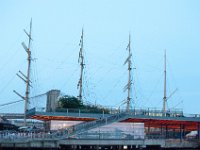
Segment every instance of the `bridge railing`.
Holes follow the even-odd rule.
[[[151,108],[145,109],[139,109],[135,108],[137,109],[133,109],[130,111],[131,115],[137,115],[152,116],[160,116],[164,117],[162,116],[169,117],[182,117],[183,115],[183,111],[179,110],[167,110],[165,114],[163,114],[163,111],[158,109],[149,109]]]
[[[155,108],[145,108],[147,109],[133,108],[135,109],[130,109],[128,113],[134,116],[137,115],[149,116],[166,117],[186,117],[199,118],[200,116],[200,114],[186,114],[180,109],[168,109],[164,115],[163,112],[163,111],[159,109]],[[91,114],[90,117],[95,117],[100,116],[98,117],[103,117],[107,115],[113,115],[121,113],[123,113],[127,112],[126,109],[119,108],[105,107],[105,111],[104,109],[96,111],[84,109],[76,109],[66,108],[61,110],[63,111],[55,112],[50,112],[53,113],[65,113],[66,117],[67,116],[71,114],[78,114],[75,116],[80,116],[78,117],[84,116],[81,114]],[[29,114],[26,116],[29,116],[33,115],[38,112],[40,112],[45,113],[44,108],[40,109],[41,108],[34,108],[30,110],[29,110],[27,114]],[[16,115],[14,114],[9,114],[12,115]],[[47,111],[46,113],[48,113]],[[4,115],[6,115],[5,113]],[[96,115],[97,114],[99,115]]]
[[[142,140],[149,139],[178,139],[180,140],[180,137],[178,136],[170,136],[166,137],[166,135],[162,134],[147,134],[149,135],[143,134],[145,135],[135,133],[133,134],[125,133],[118,131],[113,132],[109,131],[97,131],[87,134],[81,134],[71,138],[82,139],[130,139],[144,139]],[[24,141],[36,139],[40,140],[51,139],[57,140],[61,139],[65,139],[68,137],[65,132],[58,132],[58,131],[54,133],[20,133],[22,132],[14,133],[0,133],[0,142],[3,141]],[[197,136],[187,136],[185,135],[181,140],[188,140],[188,141],[197,140]]]

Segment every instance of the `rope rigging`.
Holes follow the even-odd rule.
[[[23,101],[25,100],[23,99],[15,101],[14,101],[2,104],[0,104],[0,108],[1,107],[9,105]],[[42,93],[44,94],[35,95],[37,96],[30,97],[30,99],[33,99],[41,97],[45,95],[47,95],[47,93]]]

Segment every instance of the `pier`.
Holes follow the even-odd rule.
[[[50,133],[46,132],[42,133],[38,133],[20,134],[20,133],[9,135],[1,135],[1,142],[0,140],[1,147],[8,148],[20,148],[61,149],[130,149],[152,149],[150,148],[159,149],[176,149],[180,148],[189,149],[195,149],[199,148],[200,144],[200,117],[196,115],[185,116],[182,112],[177,111],[171,112],[164,116],[162,115],[162,111],[154,110],[150,110],[138,109],[132,110],[128,113],[125,111],[121,110],[117,112],[110,114],[81,113],[81,110],[77,110],[77,113],[68,111],[68,113],[60,112],[39,112],[34,108],[28,112],[29,118],[39,119],[44,121],[55,120],[70,120],[83,121],[83,122],[71,127],[67,128],[67,130],[58,130],[54,132]],[[132,122],[137,123],[142,123],[144,126],[144,135],[137,136],[137,133],[133,134],[130,134],[130,136],[109,136],[108,133],[102,133],[90,134],[90,130],[111,124],[115,123],[117,122],[124,123],[128,123]],[[188,136],[191,131],[196,131],[197,134],[192,136]]]

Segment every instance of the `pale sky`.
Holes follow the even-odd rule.
[[[33,21],[33,26],[32,35],[33,39],[31,48],[33,57],[31,78],[33,83],[31,91],[31,96],[40,94],[52,89],[60,89],[62,93],[77,96],[78,94],[77,86],[80,70],[78,63],[79,43],[82,27],[84,27],[84,49],[86,62],[86,66],[84,76],[84,100],[93,103],[100,104],[111,107],[119,107],[123,100],[127,98],[127,93],[123,93],[123,87],[126,85],[128,76],[127,70],[127,66],[122,66],[128,54],[126,50],[128,42],[128,35],[131,34],[131,45],[133,57],[133,65],[136,69],[132,71],[134,84],[132,93],[133,107],[142,108],[154,107],[162,109],[163,87],[163,58],[165,48],[167,52],[167,93],[168,97],[177,87],[178,91],[168,100],[167,108],[181,108],[187,113],[200,113],[199,107],[200,105],[200,72],[199,68],[200,60],[200,0],[153,0],[149,1],[145,0],[71,0],[0,0],[0,17],[1,21],[0,28],[0,71],[0,104],[2,104],[21,99],[12,92],[15,90],[22,94],[25,94],[25,84],[16,75],[19,69],[26,74],[27,62],[27,57],[26,53],[21,45],[21,42],[27,42],[27,38],[22,29],[29,30],[29,24],[31,17]],[[3,111],[19,111],[23,111],[23,104],[16,104],[11,107],[4,107]]]

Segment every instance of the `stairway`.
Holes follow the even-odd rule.
[[[76,135],[98,127],[110,124],[115,122],[119,122],[121,121],[129,118],[129,114],[122,112],[124,113],[120,113],[109,116],[108,117],[100,118],[97,120],[86,122],[81,123],[71,127],[52,136],[53,138],[60,139],[64,139],[69,138]]]

